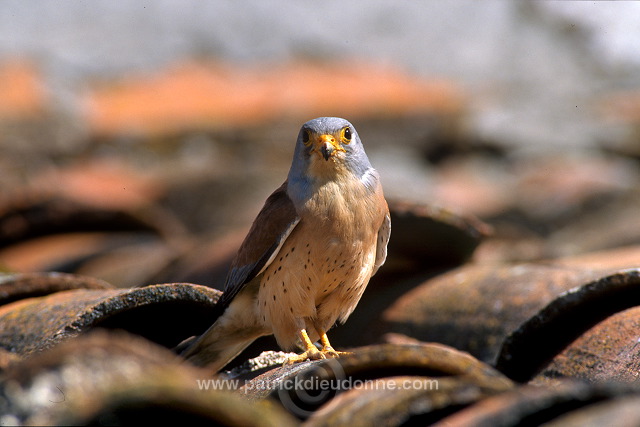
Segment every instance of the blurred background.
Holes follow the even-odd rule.
[[[528,261],[582,253],[640,243],[639,195],[640,123],[640,8],[639,2],[453,1],[448,2],[326,1],[124,1],[61,2],[5,0],[0,3],[0,271],[58,270],[93,275],[123,287],[178,280],[218,285],[229,260],[266,197],[286,178],[299,125],[317,116],[341,116],[351,121],[360,133],[372,163],[380,171],[389,202],[436,206],[466,218],[479,218],[493,230],[472,256],[479,262]]]

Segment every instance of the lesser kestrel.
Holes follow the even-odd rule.
[[[356,130],[347,120],[333,117],[322,117],[307,122],[300,129],[288,178],[266,201],[234,259],[226,280],[224,292],[216,306],[221,314],[215,323],[183,352],[183,356],[195,364],[219,370],[258,337],[273,334],[283,350],[300,349],[304,352],[290,362],[338,356],[325,334],[337,321],[344,322],[354,310],[370,279],[385,261],[391,225],[389,212],[377,171],[372,167]],[[314,344],[319,338],[321,345],[319,350]]]

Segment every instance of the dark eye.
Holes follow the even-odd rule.
[[[303,143],[306,145],[308,145],[310,140],[311,135],[309,130],[307,129],[305,129],[302,136]]]
[[[343,142],[348,143],[351,141],[352,137],[352,135],[350,127],[346,127],[342,129],[341,134],[341,138]]]

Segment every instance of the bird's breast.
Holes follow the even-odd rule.
[[[328,234],[330,238],[337,238],[342,239],[346,238],[357,239],[364,233],[375,233],[384,214],[379,208],[379,191],[372,191],[359,180],[353,179],[342,179],[328,182],[318,187],[314,193],[299,209],[299,214],[302,221],[313,223],[321,231]]]
[[[338,318],[344,318],[354,309],[374,269],[377,234],[386,214],[379,204],[379,194],[368,189],[359,180],[347,182],[331,182],[321,186],[298,208],[299,222],[272,263],[265,271],[261,279],[258,306],[265,323],[273,328],[276,336],[284,334],[285,324],[296,323],[295,319],[314,318],[329,326]]]

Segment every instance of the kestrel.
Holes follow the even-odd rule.
[[[181,354],[193,363],[218,371],[260,336],[273,334],[282,350],[302,349],[303,353],[290,359],[291,363],[308,359],[321,359],[340,355],[331,346],[326,333],[337,321],[344,322],[354,310],[371,278],[385,261],[391,225],[389,212],[377,171],[371,165],[358,134],[352,124],[341,118],[323,117],[309,121],[302,126],[297,139],[292,164],[286,181],[268,197],[234,259],[227,277],[223,294],[215,307],[222,313],[212,326]],[[323,348],[319,349],[313,343],[319,339]]]

